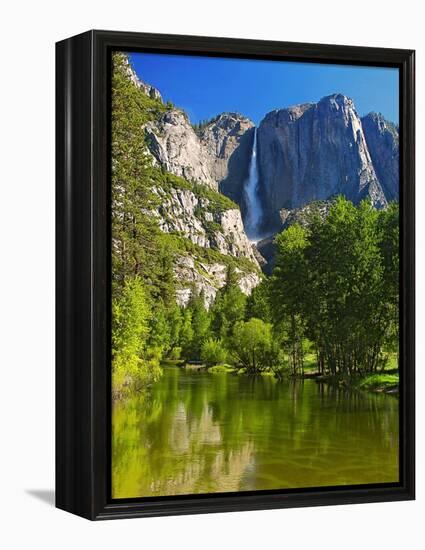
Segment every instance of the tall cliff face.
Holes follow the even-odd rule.
[[[201,144],[211,159],[210,168],[211,175],[221,192],[222,192],[243,207],[243,186],[248,174],[249,164],[254,132],[254,124],[247,118],[237,113],[223,113],[204,127],[200,133]]]
[[[164,114],[159,120],[146,126],[147,142],[151,153],[155,159],[165,170],[189,180],[204,184],[214,189],[224,190],[225,194],[234,200],[238,200],[242,195],[243,182],[246,177],[249,156],[252,143],[252,133],[253,123],[248,119],[236,113],[223,113],[195,132],[185,113],[177,108]]]
[[[350,99],[340,94],[336,94],[324,98],[316,104],[307,104],[270,112],[263,120],[258,129],[258,152],[261,187],[266,217],[269,221],[266,230],[278,229],[280,225],[279,212],[282,208],[287,209],[299,208],[312,201],[326,199],[336,194],[343,194],[349,199],[356,203],[368,196],[376,207],[383,207],[388,203],[375,171],[367,145],[361,122]]]
[[[191,188],[183,188],[173,187],[169,189],[159,188],[154,191],[160,199],[161,205],[154,211],[162,231],[166,233],[178,233],[188,239],[194,244],[201,247],[214,249],[224,255],[229,255],[235,258],[246,258],[258,267],[252,246],[244,231],[240,210],[236,206],[218,207],[213,194],[206,196],[199,193],[199,189],[196,185]]]
[[[178,251],[174,271],[177,284],[177,302],[183,306],[187,305],[193,292],[203,295],[207,306],[211,305],[218,290],[225,284],[228,267],[232,265],[239,280],[239,287],[248,296],[261,279],[260,269],[251,244],[248,240],[244,231],[240,210],[228,200],[219,199],[220,195],[216,191],[203,192],[201,186],[194,184],[181,187],[177,184],[170,187],[158,187],[155,191],[160,200],[160,206],[153,212],[162,231],[174,239]]]
[[[177,108],[164,114],[159,120],[147,125],[145,130],[149,149],[158,164],[167,171],[184,178],[202,183],[214,189],[219,186],[211,174],[211,157],[203,146],[184,112]]]
[[[388,201],[394,200],[398,200],[399,196],[399,135],[398,128],[392,123],[386,120],[381,114],[372,112],[361,119],[362,125],[370,155],[377,175]]]

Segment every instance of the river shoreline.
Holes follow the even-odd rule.
[[[247,373],[244,368],[239,368],[228,365],[217,365],[211,366],[198,362],[190,362],[175,361],[171,362],[166,362],[164,366],[171,365],[191,371],[207,372],[211,374],[225,373],[227,374],[253,376],[269,376],[279,380],[313,380],[319,383],[324,383],[346,388],[352,390],[357,390],[366,391],[374,393],[384,393],[390,395],[398,396],[399,392],[399,386],[398,369],[393,369],[382,373],[368,374],[364,376],[358,376],[348,379],[341,376],[325,375],[315,371],[307,371],[302,374],[292,375],[281,377],[277,376],[276,373],[267,371],[254,374]]]

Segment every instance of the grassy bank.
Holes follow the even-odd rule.
[[[380,374],[373,374],[361,379],[357,386],[361,389],[376,392],[393,393],[398,393],[399,389],[399,373],[390,374],[382,373]]]
[[[382,393],[398,394],[399,388],[399,377],[396,358],[390,358],[385,370],[380,373],[370,374],[362,377],[357,375],[350,378],[345,377],[341,375],[333,376],[319,374],[314,354],[308,354],[304,363],[304,373],[295,376],[295,378],[304,379],[313,379],[317,381],[360,390]],[[208,367],[204,364],[187,364],[183,361],[170,361],[165,364],[183,367],[189,370],[194,370],[207,372],[213,374],[222,374],[220,373],[243,375],[247,374],[246,369],[229,364],[224,363]],[[258,372],[258,376],[270,376],[278,378],[274,372],[270,371]],[[291,374],[283,378],[294,378]]]

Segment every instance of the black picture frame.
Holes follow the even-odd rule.
[[[219,38],[104,31],[93,30],[57,43],[56,48],[56,266],[56,507],[92,520],[167,515],[406,500],[414,499],[415,490],[414,293],[414,176],[415,170],[414,51],[408,50]],[[200,495],[112,501],[109,497],[110,449],[110,249],[110,186],[109,179],[110,57],[113,50],[142,51],[279,60],[294,60],[325,63],[398,67],[400,76],[401,250],[400,365],[400,482],[396,484]]]

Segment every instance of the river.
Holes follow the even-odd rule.
[[[113,409],[112,466],[112,498],[124,498],[219,492],[261,490],[394,482],[398,482],[398,399],[393,396],[344,390],[311,381],[279,382],[268,376],[253,377],[223,373],[215,374],[185,370],[177,367],[165,367],[163,377],[155,384],[148,396],[139,395],[126,401],[115,403]]]

